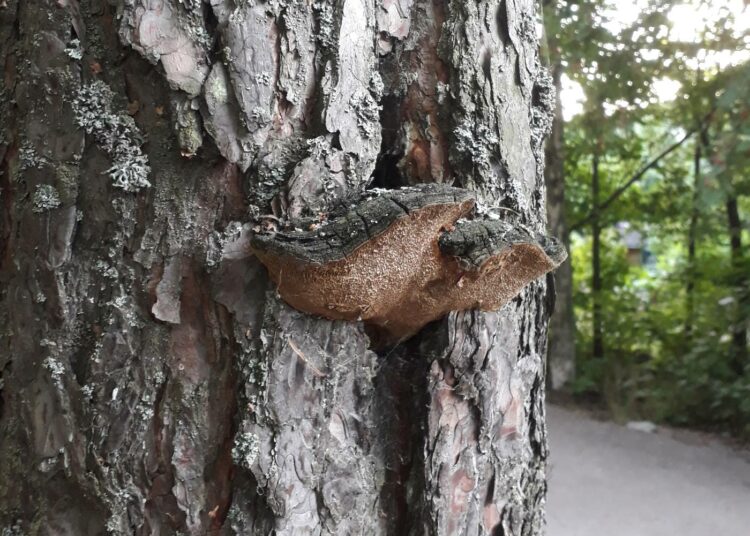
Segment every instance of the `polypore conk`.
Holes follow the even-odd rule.
[[[282,298],[297,310],[331,319],[361,321],[378,328],[390,342],[403,340],[413,335],[428,323],[454,310],[480,309],[485,311],[498,309],[516,296],[524,286],[557,267],[568,255],[556,239],[532,233],[522,226],[499,220],[469,220],[476,199],[470,191],[443,185],[431,184],[397,190],[380,191],[373,197],[366,197],[345,213],[330,215],[327,225],[308,231],[267,231],[256,234],[251,241],[251,248],[266,267]]]

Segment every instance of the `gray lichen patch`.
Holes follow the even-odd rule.
[[[63,382],[66,369],[63,363],[52,356],[48,356],[42,363],[42,365],[49,373],[56,387],[62,391],[64,386]],[[45,346],[45,342],[49,345],[49,341],[43,340],[41,344]]]
[[[113,103],[115,95],[111,88],[100,79],[81,88],[73,103],[77,123],[87,134],[92,136],[96,144],[112,158],[112,165],[107,171],[115,186],[129,192],[136,192],[151,185],[148,179],[150,168],[147,157],[141,150],[143,138],[133,119],[123,111],[115,111]]]
[[[20,520],[15,520],[12,525],[8,525],[3,527],[1,533],[0,531],[0,536],[24,536],[25,534],[21,524]]]
[[[19,149],[19,169],[23,171],[24,170],[41,168],[48,163],[48,160],[42,156],[38,154],[32,143],[27,140],[23,140]]]
[[[67,45],[65,49],[65,53],[71,58],[75,60],[82,60],[84,52],[81,45],[80,40],[76,38],[71,40]]]
[[[551,131],[556,103],[556,92],[553,80],[549,72],[545,67],[538,65],[538,69],[533,91],[533,100],[531,110],[532,146],[535,154],[540,156],[543,151],[542,146],[544,141]]]
[[[79,186],[78,181],[80,170],[78,165],[64,162],[60,162],[56,164],[55,175],[55,183],[59,191],[61,202],[73,204],[75,202]]]
[[[232,452],[232,457],[235,464],[248,469],[251,469],[259,453],[260,441],[258,436],[251,432],[238,433],[235,437]]]
[[[39,213],[43,213],[58,208],[61,204],[61,200],[58,191],[54,186],[47,184],[41,184],[37,186],[32,199],[33,205],[32,212]]]
[[[317,39],[323,48],[330,48],[334,45],[336,36],[335,27],[335,21],[336,19],[332,3],[325,0],[315,0],[312,5],[312,8],[316,14],[318,26]]]
[[[194,156],[203,144],[203,138],[201,124],[196,106],[191,99],[173,99],[173,109],[176,120],[174,125],[182,155],[186,157],[190,157]]]

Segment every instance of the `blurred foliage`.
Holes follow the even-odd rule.
[[[750,318],[750,62],[750,35],[738,28],[736,10],[723,9],[723,2],[691,2],[689,8],[710,15],[692,39],[678,38],[681,20],[669,20],[675,2],[636,0],[638,16],[624,23],[616,2],[604,0],[550,1],[543,3],[549,62],[560,65],[567,78],[581,87],[585,96],[583,111],[565,124],[566,217],[576,231],[571,236],[577,330],[577,376],[572,388],[576,394],[604,402],[618,418],[643,419],[729,431],[750,438],[750,370],[746,340],[744,351],[737,344],[736,335],[747,331]],[[598,215],[603,229],[601,251],[602,309],[605,357],[592,358],[592,238],[588,221],[594,207],[591,190],[593,156],[599,157],[600,203],[612,195],[662,150],[693,131],[685,143],[659,161]],[[733,200],[742,230],[740,248],[731,246],[729,216]],[[623,224],[644,238],[642,251],[628,253],[623,238]],[[680,88],[673,99],[659,99],[659,87],[665,80]],[[644,263],[632,262],[638,254],[649,257]],[[696,250],[692,258],[689,252],[691,236]],[[739,15],[750,18],[750,7]]]

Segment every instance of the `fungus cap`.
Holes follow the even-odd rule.
[[[251,241],[252,250],[266,267],[282,298],[298,310],[332,319],[360,321],[377,328],[387,342],[396,342],[412,336],[426,324],[454,310],[496,310],[512,299],[527,284],[557,267],[566,257],[565,249],[555,239],[531,233],[522,226],[503,221],[464,220],[473,210],[475,199],[471,191],[431,183],[418,187],[381,191],[362,200],[347,211],[332,216],[328,223],[310,231],[270,231],[256,234]]]

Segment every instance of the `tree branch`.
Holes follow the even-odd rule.
[[[696,133],[704,129],[707,121],[712,117],[714,110],[713,108],[695,127],[687,131],[684,136],[664,150],[650,161],[643,167],[624,184],[616,190],[602,203],[582,219],[572,225],[569,232],[575,231],[588,224],[619,198],[631,186],[638,181],[651,169],[657,166],[660,161],[680,147],[691,137]]]

